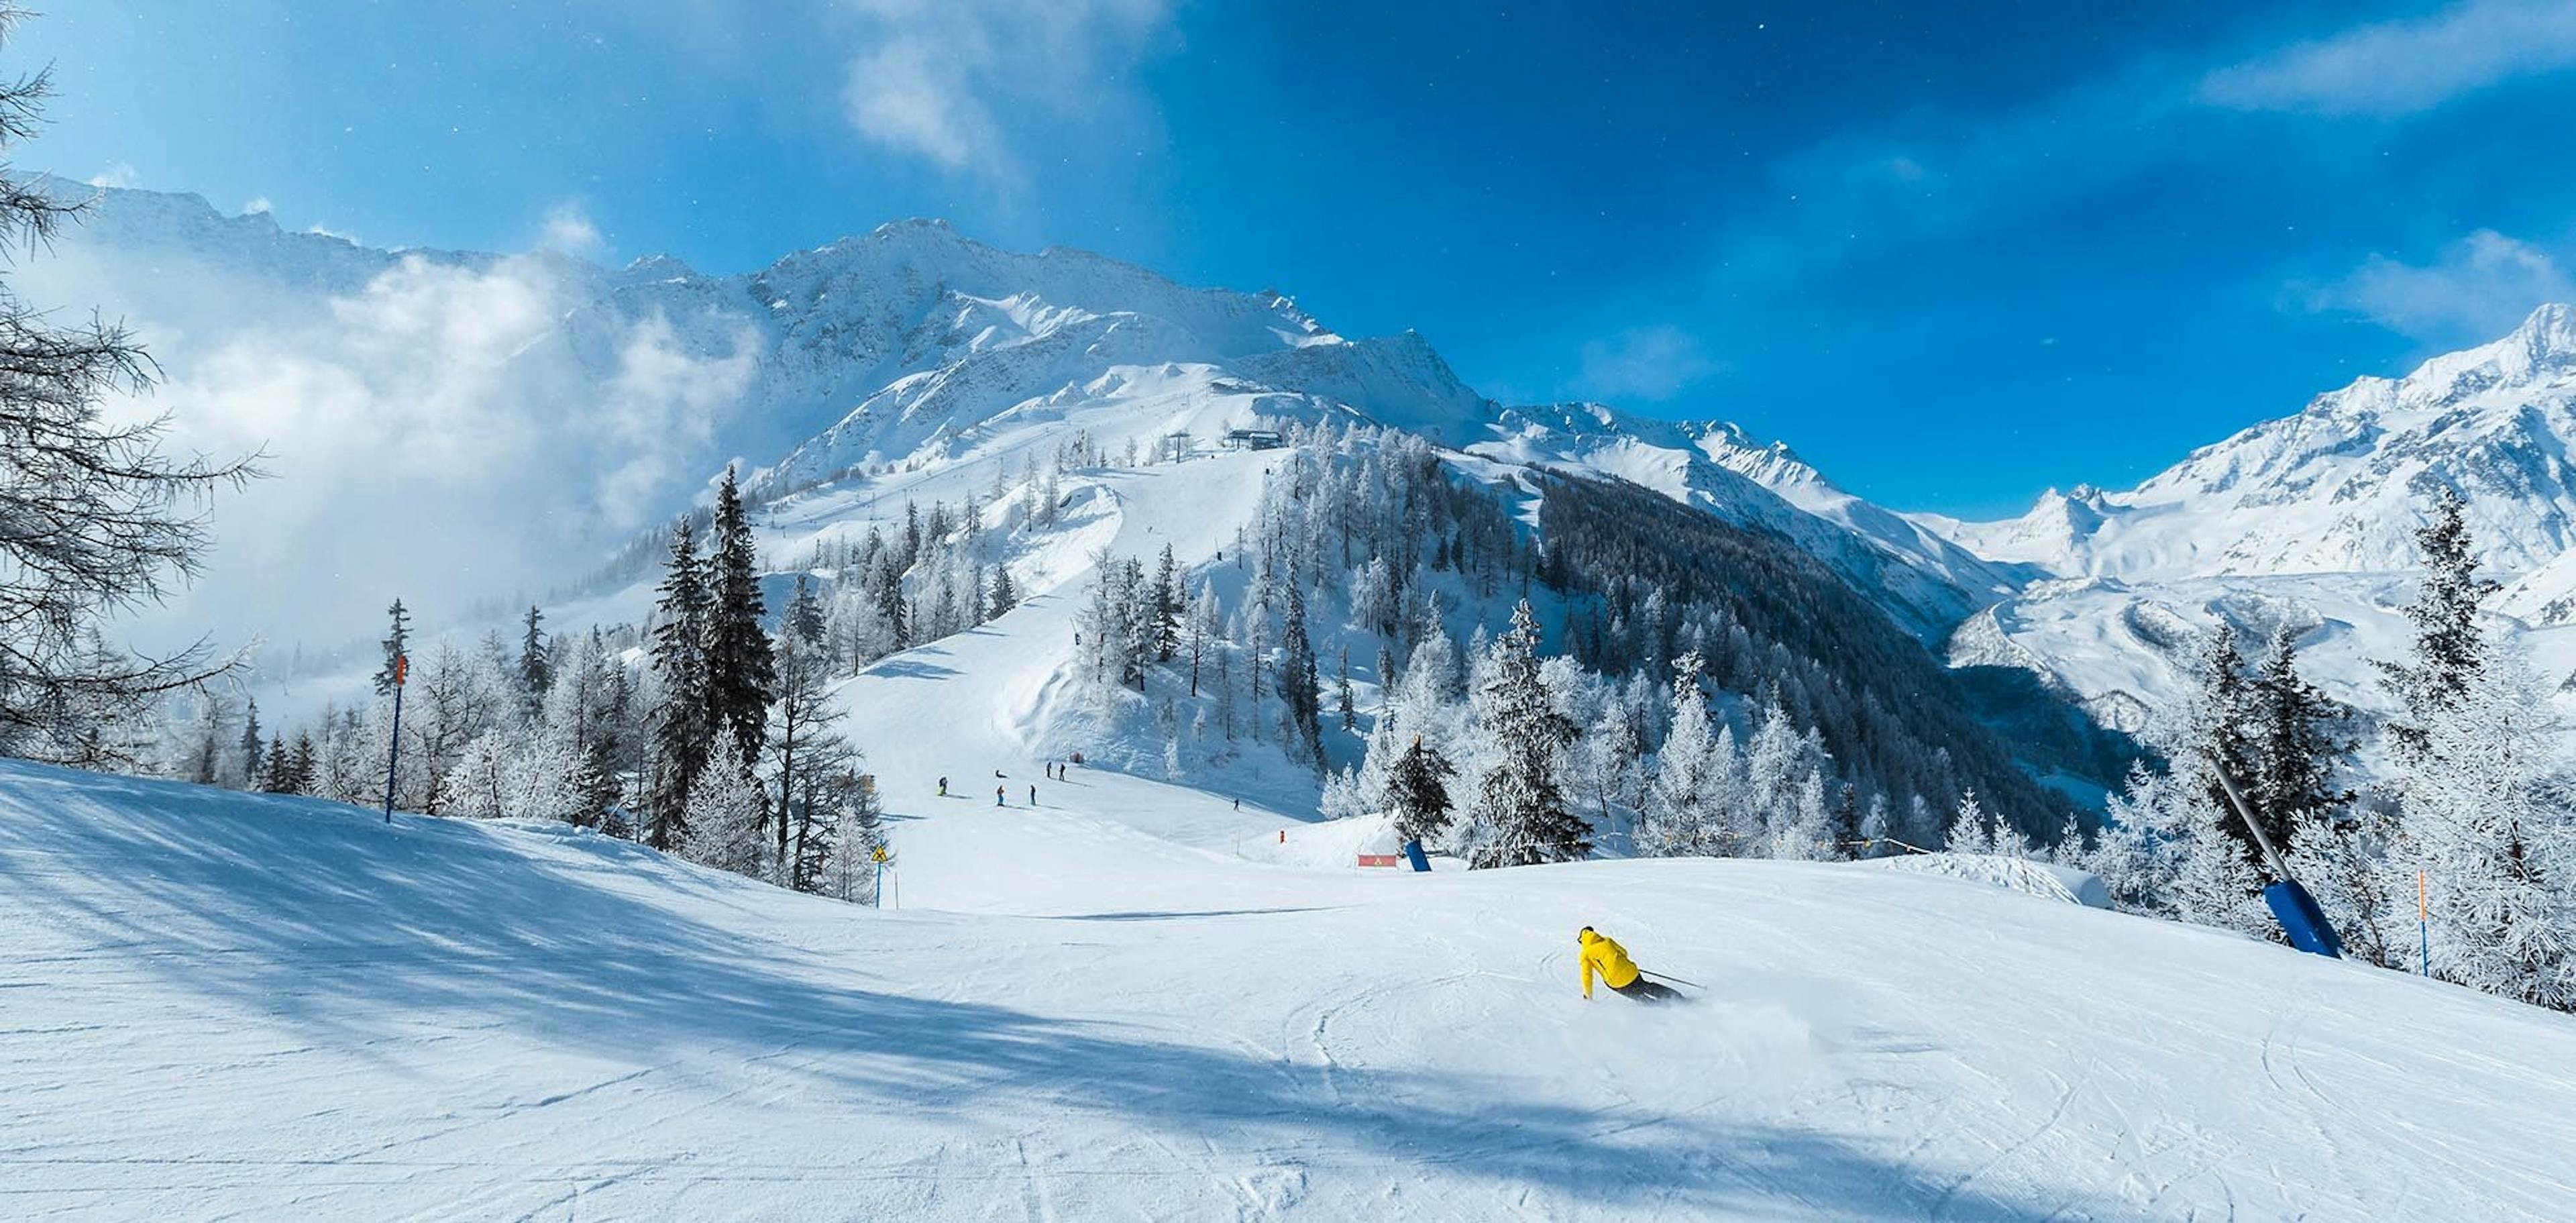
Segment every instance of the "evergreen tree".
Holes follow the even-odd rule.
[[[1484,727],[1494,755],[1494,763],[1483,775],[1472,812],[1471,867],[1482,868],[1577,860],[1590,854],[1588,823],[1567,807],[1557,780],[1559,756],[1578,728],[1554,707],[1541,680],[1537,653],[1539,635],[1531,607],[1525,598],[1516,605],[1510,630],[1494,641],[1488,654],[1491,678],[1484,690],[1488,712]]]
[[[793,592],[786,614],[786,627],[794,636],[808,645],[820,646],[825,636],[825,619],[821,604],[807,575],[800,572],[796,578]]]
[[[1340,647],[1336,693],[1336,702],[1340,728],[1346,732],[1356,732],[1356,719],[1355,696],[1350,676],[1348,643],[1344,642]]]
[[[995,565],[988,606],[988,618],[997,619],[1017,605],[1018,597],[1012,582],[1008,563]]]
[[[2334,812],[2351,797],[2333,787],[2339,761],[2349,746],[2333,738],[2327,729],[2339,720],[2341,711],[2322,691],[2297,674],[2295,638],[2287,627],[2277,630],[2250,686],[2252,771],[2246,797],[2274,845],[2285,853],[2294,849],[2303,829],[2317,821],[2333,822]]]
[[[1717,786],[1713,784],[1715,757],[1708,706],[1699,686],[1704,661],[1697,651],[1689,651],[1671,663],[1677,673],[1671,691],[1670,729],[1657,755],[1653,779],[1648,786],[1635,841],[1637,852],[1652,856],[1713,856],[1724,852],[1728,829],[1722,815],[1715,808]]]
[[[693,524],[685,516],[675,524],[652,631],[651,657],[661,696],[653,721],[661,775],[657,781],[645,839],[656,848],[670,849],[684,833],[689,793],[703,769],[715,734],[710,722],[706,646],[710,603],[705,563],[695,550]]]
[[[1173,546],[1167,542],[1161,551],[1151,589],[1152,631],[1156,660],[1170,662],[1179,648],[1183,597]]]
[[[714,517],[715,544],[711,565],[705,656],[707,719],[711,732],[732,735],[737,755],[745,762],[757,761],[775,679],[773,647],[760,622],[766,611],[760,589],[756,545],[731,466],[719,488]]]
[[[540,707],[554,682],[555,665],[552,652],[541,630],[543,615],[538,607],[530,605],[523,619],[524,630],[517,666],[517,674],[525,705],[532,717]]]
[[[1282,629],[1283,660],[1278,685],[1285,711],[1293,730],[1292,750],[1300,751],[1320,769],[1323,765],[1320,713],[1321,695],[1317,662],[1307,634],[1305,601],[1301,589],[1292,584],[1288,593],[1288,606]]]
[[[401,600],[397,597],[388,609],[390,628],[388,636],[381,641],[384,663],[373,679],[374,690],[380,695],[391,695],[396,685],[396,674],[400,659],[407,653],[409,636],[409,614]]]
[[[2444,489],[2430,520],[2415,536],[2427,574],[2405,616],[2416,627],[2412,663],[2377,662],[2386,689],[2400,702],[2401,714],[2389,724],[2389,734],[2402,763],[2425,748],[2435,722],[2468,695],[2483,666],[2486,653],[2477,621],[2479,605],[2498,585],[2479,576],[2465,519],[2466,502],[2456,490]]]
[[[299,794],[315,794],[319,775],[315,742],[309,730],[300,730],[294,748],[291,768],[292,784],[291,792]],[[329,721],[326,708],[325,725]]]
[[[1995,849],[1990,820],[1979,801],[1974,790],[1970,789],[1962,796],[1944,839],[1944,848],[1949,852],[1963,854],[1992,854]]]
[[[1429,844],[1448,828],[1452,803],[1445,782],[1456,770],[1449,760],[1435,749],[1427,746],[1418,734],[1388,769],[1385,798],[1394,811],[1397,835],[1403,841]]]
[[[717,734],[700,776],[689,794],[679,853],[691,861],[755,878],[772,878],[768,848],[762,833],[768,811],[764,796],[730,734]]]
[[[2427,722],[2397,783],[2404,818],[2386,869],[2394,884],[2422,869],[2431,881],[2431,964],[2435,975],[2463,985],[2556,1010],[2576,1010],[2576,813],[2568,802],[2576,782],[2561,754],[2563,731],[2546,686],[2519,655],[2497,640],[2479,643],[2484,662],[2470,675],[2468,686],[2445,697],[2442,715]]]
[[[263,778],[263,742],[256,698],[246,700],[244,723],[239,739],[240,783],[243,788],[256,788]]]
[[[267,754],[264,772],[258,783],[259,788],[265,792],[277,794],[292,794],[301,792],[292,758],[281,733],[273,734]]]

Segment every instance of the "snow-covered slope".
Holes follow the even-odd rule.
[[[1044,1218],[2555,1219],[2576,1190],[2563,1155],[2576,1145],[2576,1031],[2562,1015],[2200,930],[1866,866],[1669,860],[1430,875],[1259,864],[1232,849],[1282,824],[1198,793],[1077,772],[1033,808],[933,798],[923,768],[1003,766],[1018,786],[1037,755],[993,760],[981,703],[913,708],[970,732],[953,757],[884,762],[904,908],[878,912],[790,894],[561,826],[466,824],[0,763],[1,1131],[7,1133],[6,1213],[19,1217]],[[1579,997],[1571,932],[1589,922],[1615,934],[1648,965],[1709,987],[1687,1010]]]

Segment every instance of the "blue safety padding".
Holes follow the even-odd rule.
[[[2337,933],[2312,896],[2302,885],[2293,880],[2274,883],[2265,888],[2264,897],[2294,947],[2302,951],[2340,959],[2342,947]]]

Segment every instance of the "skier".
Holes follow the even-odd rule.
[[[940,797],[946,797],[948,794],[948,780],[944,775],[938,779],[938,793]]]
[[[1005,787],[1001,786],[997,786],[996,791],[996,803],[997,807],[1001,807],[1006,806]]]
[[[1592,997],[1593,977],[1596,971],[1612,991],[1643,1002],[1654,1003],[1683,999],[1679,992],[1644,977],[1620,944],[1586,926],[1578,934],[1583,992],[1587,1001]]]
[[[1037,790],[1033,783],[1029,789],[1029,804],[1033,809],[1037,804]]]

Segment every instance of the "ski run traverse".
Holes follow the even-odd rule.
[[[2576,1195],[2576,1028],[2566,1016],[2228,935],[1883,865],[1647,859],[1431,875],[1347,867],[1353,829],[1274,814],[1269,791],[1210,793],[1081,766],[1044,780],[1064,718],[1054,677],[1069,595],[1053,593],[981,629],[887,659],[842,688],[889,807],[901,908],[871,910],[794,894],[561,825],[461,822],[0,762],[0,1150],[0,1213],[13,1217],[1750,1219],[2561,1218]],[[1589,923],[1620,939],[1644,966],[1708,987],[1682,1008],[1579,997],[1573,932]],[[1100,530],[1209,546],[1210,507],[1175,498]]]

